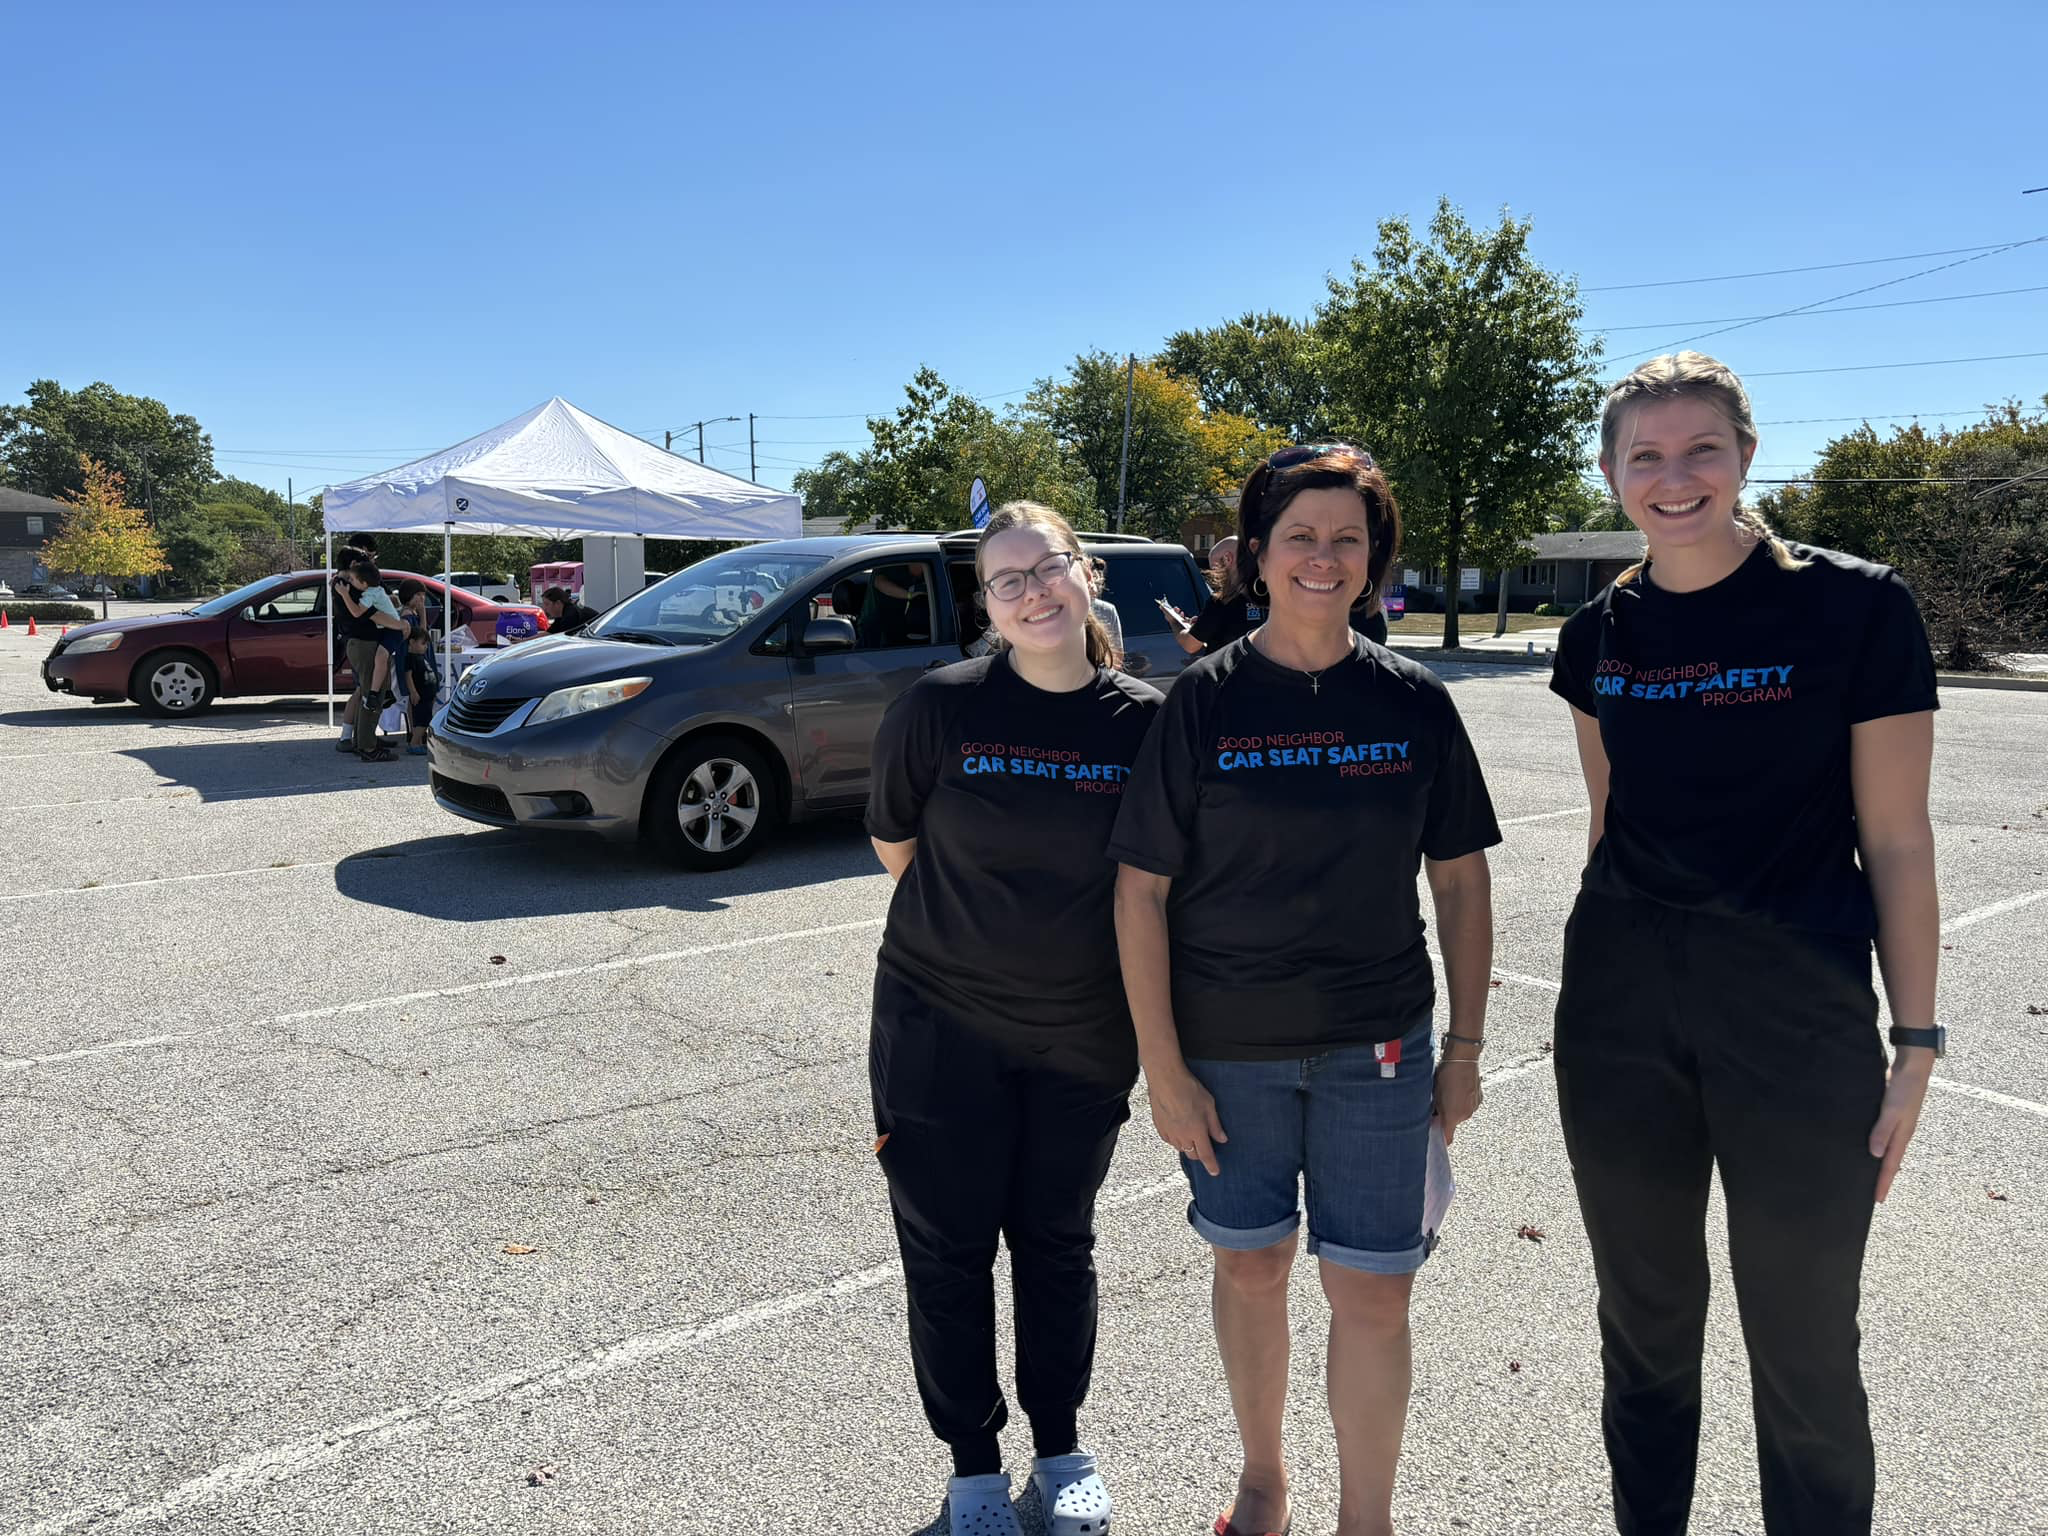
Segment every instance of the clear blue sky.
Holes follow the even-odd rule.
[[[1534,219],[1537,257],[1599,288],[1986,246],[2048,234],[2047,147],[2040,130],[2048,6],[2010,0],[1944,13],[1919,5],[1117,5],[1088,5],[12,6],[0,36],[0,87],[13,137],[0,257],[0,399],[43,377],[152,395],[203,422],[223,472],[303,491],[438,449],[556,395],[651,438],[700,417],[760,413],[762,479],[778,485],[893,405],[922,362],[968,393],[1011,397],[1089,348],[1146,353],[1172,331],[1266,308],[1304,315],[1389,214],[1424,220],[1445,193],[1479,222],[1505,207]],[[1748,375],[1762,421],[1918,412],[1967,421],[1984,401],[2048,392],[2048,358],[1772,377],[1778,371],[2048,351],[2048,291],[1760,323],[1701,343]],[[1946,257],[1749,280],[1589,293],[1588,312],[1620,360],[1724,323],[1907,276]],[[1861,304],[2048,286],[2048,244],[2035,244],[1846,301]],[[1800,471],[1837,424],[1766,426],[1761,475]],[[746,473],[745,424],[706,429],[715,464]]]

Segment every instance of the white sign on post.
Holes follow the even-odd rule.
[[[1461,568],[1460,577],[1460,590],[1475,592],[1481,590],[1481,572],[1479,568]]]
[[[1419,588],[1425,585],[1420,572],[1412,568],[1405,568],[1404,573],[1404,584],[1411,588]]]

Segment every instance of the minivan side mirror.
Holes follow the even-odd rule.
[[[803,645],[806,652],[813,654],[853,650],[856,646],[856,634],[852,621],[842,616],[813,617],[806,625],[803,634]]]

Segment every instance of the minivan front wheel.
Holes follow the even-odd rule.
[[[674,862],[693,869],[726,869],[747,860],[771,835],[781,816],[776,789],[757,751],[737,741],[712,739],[686,747],[663,764],[650,793],[645,824],[660,850]]]

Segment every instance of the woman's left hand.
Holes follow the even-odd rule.
[[[1876,1190],[1876,1201],[1885,1201],[1918,1123],[1932,1071],[1932,1053],[1914,1049],[1913,1056],[1925,1058],[1924,1064],[1906,1064],[1896,1060],[1889,1072],[1880,1112],[1868,1139],[1871,1156],[1882,1159]]]
[[[1433,1111],[1442,1124],[1446,1146],[1450,1145],[1457,1127],[1476,1113],[1483,1101],[1479,1062],[1475,1059],[1446,1057],[1437,1064],[1434,1080]]]

